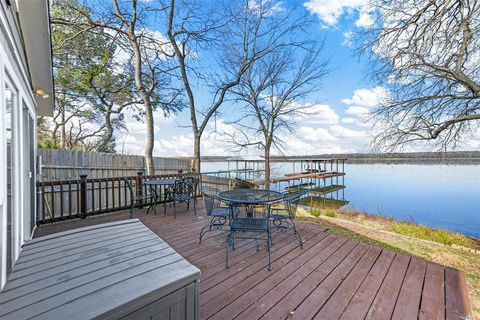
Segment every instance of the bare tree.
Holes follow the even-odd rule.
[[[103,65],[98,65],[92,71],[88,73],[85,79],[87,83],[88,92],[86,92],[85,99],[98,110],[101,116],[101,122],[104,129],[102,135],[93,148],[97,152],[106,152],[111,150],[111,143],[114,138],[114,130],[125,128],[123,112],[127,108],[142,103],[141,99],[137,97],[135,93],[132,89],[133,83],[133,79],[127,75],[119,74],[113,74],[108,70],[109,60]],[[90,92],[94,94],[87,94]]]
[[[293,133],[295,125],[297,119],[308,115],[313,104],[300,104],[304,99],[320,89],[320,82],[328,72],[327,61],[321,58],[322,41],[317,46],[309,49],[302,49],[296,46],[284,47],[254,62],[233,92],[236,100],[244,105],[244,117],[236,123],[244,130],[230,134],[231,142],[243,149],[250,146],[257,146],[264,151],[265,173],[264,188],[269,189],[271,172],[270,159],[272,148],[283,153],[284,139]]]
[[[388,89],[389,94],[373,114],[379,131],[374,140],[374,149],[380,151],[391,151],[416,141],[431,141],[438,147],[443,149],[454,148],[467,136],[479,128],[480,111],[480,0],[468,1],[463,0],[453,1],[446,0],[434,1],[414,1],[372,0],[371,6],[376,15],[375,23],[360,34],[360,50],[371,55],[373,66],[370,70],[374,80]]]
[[[73,25],[79,27],[83,27],[83,31],[107,30],[111,37],[116,39],[116,44],[122,47],[122,52],[130,55],[133,68],[127,71],[133,71],[135,87],[144,107],[143,115],[145,119],[147,138],[144,152],[148,174],[154,174],[153,154],[154,140],[154,125],[153,112],[156,108],[160,108],[166,113],[179,109],[181,105],[179,98],[179,92],[169,85],[169,74],[172,70],[166,58],[169,54],[164,41],[157,38],[155,33],[147,29],[148,21],[148,8],[134,0],[124,1],[112,0],[112,5],[108,6],[103,2],[92,3],[90,7],[84,6],[80,8],[72,6],[71,9],[76,12],[77,16],[70,19],[62,18],[52,19],[52,23],[57,24]]]
[[[211,7],[211,3],[205,3],[170,0],[169,5],[167,34],[177,59],[181,77],[188,101],[190,112],[190,117],[194,139],[194,159],[193,168],[200,173],[201,137],[210,119],[218,110],[223,103],[228,92],[240,83],[242,77],[249,68],[253,62],[284,45],[285,39],[292,30],[303,28],[304,20],[287,22],[275,14],[281,3],[277,1],[235,1],[224,7],[216,7],[214,12],[205,12],[202,8]],[[195,92],[195,84],[206,81],[206,86],[213,90],[213,98],[203,106],[199,105],[198,98],[205,86]],[[202,59],[212,59],[213,55],[218,64],[209,68],[204,67],[208,62],[199,60],[196,56],[195,49],[208,48],[209,54],[204,55]],[[220,52],[216,57],[214,52]]]

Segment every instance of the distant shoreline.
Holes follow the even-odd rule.
[[[444,153],[440,152],[399,153],[370,154],[364,153],[338,154],[323,154],[313,155],[291,156],[282,156],[284,157],[275,156],[271,158],[272,162],[295,161],[310,159],[348,159],[347,164],[423,164],[427,165],[432,164],[465,164],[476,165],[480,164],[480,151],[459,151],[457,152],[448,152]],[[206,156],[201,158],[203,162],[221,162],[226,161],[231,156]]]

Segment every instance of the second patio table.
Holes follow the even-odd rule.
[[[153,180],[148,180],[144,182],[144,184],[150,186],[150,188],[154,191],[155,197],[156,198],[154,203],[153,204],[154,206],[157,202],[157,197],[161,199],[161,195],[162,194],[158,195],[157,190],[158,185],[160,188],[160,192],[161,194],[162,192],[162,185],[163,187],[163,192],[164,197],[163,198],[164,204],[164,208],[166,211],[167,193],[167,188],[174,186],[177,179],[151,179]]]
[[[148,180],[144,182],[145,185],[156,186],[167,186],[174,185],[177,179],[151,179],[153,180]]]

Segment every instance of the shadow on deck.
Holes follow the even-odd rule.
[[[208,319],[287,319],[465,319],[471,312],[464,277],[461,271],[370,245],[332,235],[318,224],[297,223],[304,241],[304,249],[300,248],[295,238],[285,233],[273,232],[272,271],[267,270],[267,258],[266,243],[262,244],[260,251],[256,251],[254,242],[249,240],[239,241],[231,254],[230,269],[225,269],[225,246],[226,232],[216,231],[207,233],[199,246],[198,237],[200,230],[209,221],[200,199],[195,217],[193,211],[180,213],[184,207],[177,208],[177,220],[169,210],[164,217],[162,205],[157,206],[158,215],[145,215],[146,210],[137,210],[135,216],[202,272],[200,287],[200,319]],[[128,212],[117,213],[41,226],[35,231],[35,237],[85,226],[129,218]]]

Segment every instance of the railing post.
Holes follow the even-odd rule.
[[[144,172],[143,170],[141,171],[137,171],[136,184],[136,193],[137,197],[139,197],[143,196],[143,176]],[[140,200],[139,203],[139,207],[142,208],[143,208],[143,200]]]
[[[87,185],[86,180],[87,176],[86,174],[82,174],[81,176],[80,174],[80,216],[81,220],[86,218],[87,208]]]

